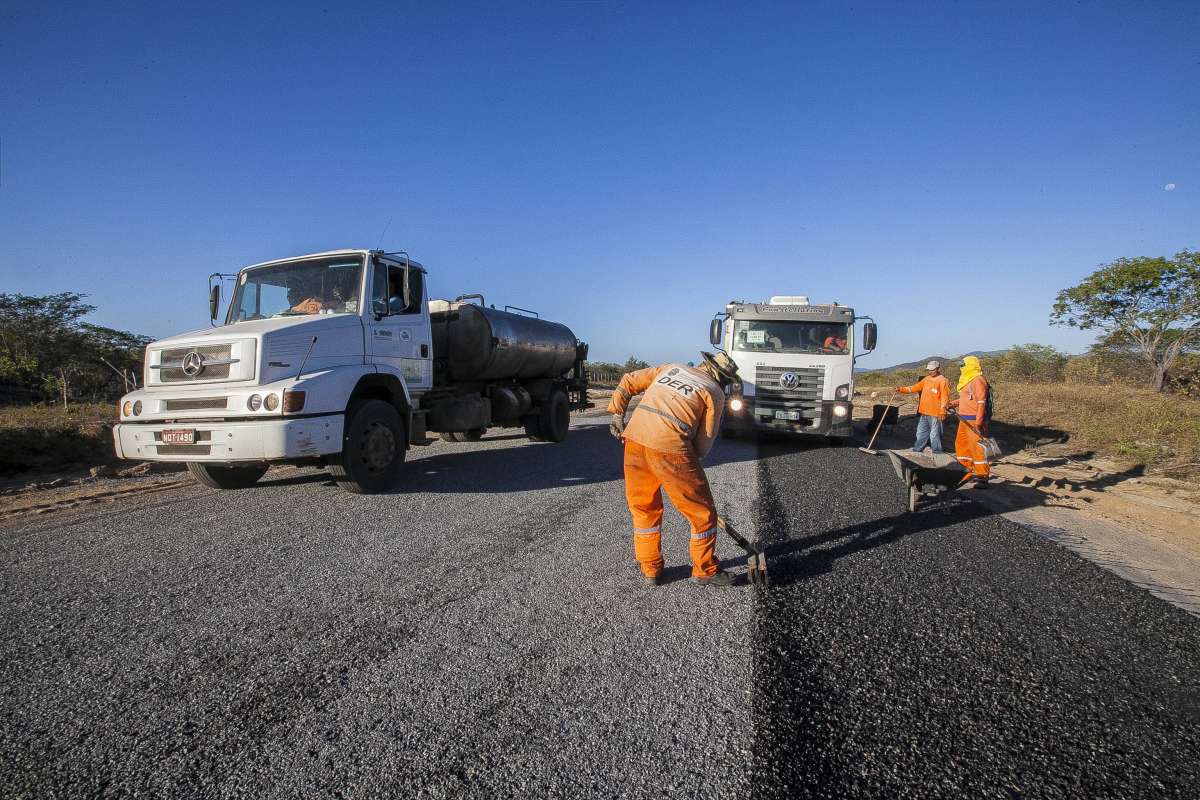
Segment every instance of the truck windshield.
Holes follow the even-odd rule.
[[[845,354],[849,352],[848,325],[844,323],[791,321],[735,320],[733,349],[739,351],[761,352]]]
[[[320,314],[357,313],[363,260],[361,256],[341,256],[277,264],[245,270],[240,273],[230,306],[228,322],[232,323],[274,317]]]

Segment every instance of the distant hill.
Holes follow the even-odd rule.
[[[933,355],[910,362],[906,362],[886,367],[862,367],[856,368],[855,372],[878,372],[909,371],[914,370],[923,371],[926,364],[932,360],[937,360],[944,365],[961,358],[966,355],[973,355],[979,357],[997,356],[1008,350],[998,350],[996,351],[974,351],[952,357]]]

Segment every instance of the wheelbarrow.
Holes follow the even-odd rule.
[[[898,477],[908,487],[908,511],[913,512],[922,504],[941,502],[965,483],[968,477],[967,471],[954,457],[947,454],[922,454],[892,450],[886,452]]]

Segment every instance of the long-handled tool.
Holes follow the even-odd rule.
[[[753,545],[722,518],[718,517],[717,522],[719,527],[729,535],[747,554],[747,563],[748,567],[747,576],[750,583],[768,588],[770,584],[765,553]]]
[[[880,417],[870,441],[866,447],[859,447],[860,451],[874,456],[878,452],[872,449],[876,439],[887,417],[887,411],[880,414]],[[890,407],[898,392],[893,392],[886,405]]]

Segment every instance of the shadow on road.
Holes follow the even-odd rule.
[[[410,449],[401,484],[391,493],[402,494],[421,492],[444,493],[510,493],[623,480],[622,445],[610,436],[605,425],[587,425],[572,429],[567,439],[559,444],[529,442],[527,437],[504,430],[486,436],[478,443],[438,443],[430,446],[429,455],[421,448]],[[756,460],[757,454],[752,443],[720,442],[703,462],[706,469],[727,463]],[[334,485],[327,472],[305,473],[260,481],[259,485],[265,487],[311,484]],[[498,442],[511,443],[501,447],[491,446]]]

